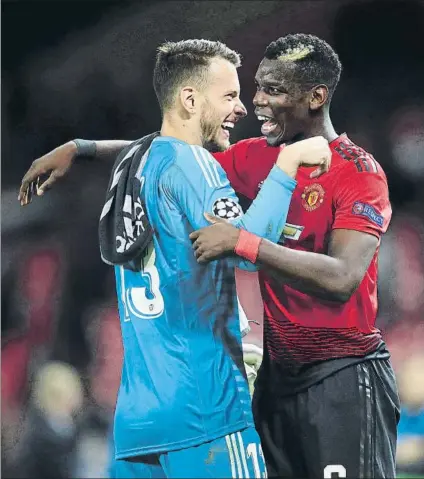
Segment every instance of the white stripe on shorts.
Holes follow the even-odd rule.
[[[240,432],[236,432],[237,436],[239,447],[240,452],[246,479],[250,479],[249,470],[247,464],[246,452],[245,449],[242,436]]]
[[[228,434],[225,438],[229,454],[231,469],[232,474],[232,478],[235,479],[237,478],[236,473],[235,467],[234,456],[231,443],[230,437]]]
[[[231,439],[235,456],[237,466],[238,476],[236,477],[243,478],[241,463],[239,452],[237,446],[237,444],[236,439],[234,434],[231,434]]]

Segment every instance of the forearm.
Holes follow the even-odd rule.
[[[125,140],[93,140],[95,147],[86,152],[83,150],[79,150],[75,142],[73,141],[69,142],[70,147],[74,149],[76,158],[83,158],[83,157],[102,161],[113,162],[117,156],[122,150],[133,142]]]
[[[296,181],[281,170],[275,165],[270,173],[257,197],[253,202],[247,212],[234,224],[252,233],[267,239],[273,242],[277,242],[280,238],[285,224],[293,191],[296,185]]]
[[[96,141],[96,154],[95,158],[104,161],[114,161],[119,153],[126,147],[134,141],[122,140],[102,140],[100,141]]]
[[[264,184],[259,194],[245,214],[235,223],[236,226],[274,242],[277,242],[281,236],[283,228],[285,224],[292,195],[296,182],[290,177],[275,167],[274,167]],[[245,259],[235,257],[235,266],[246,271],[255,271],[259,268]]]
[[[352,292],[350,286],[351,282],[346,268],[343,261],[324,254],[294,250],[273,243],[263,239],[259,247],[258,261],[261,268],[267,271],[275,278],[302,292],[324,299],[335,301],[344,302],[349,298]]]

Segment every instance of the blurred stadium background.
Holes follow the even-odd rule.
[[[423,60],[424,2],[413,1],[196,1],[80,1],[2,1],[2,295],[2,407],[2,477],[105,477],[109,453],[108,436],[120,373],[121,344],[115,301],[113,271],[100,261],[97,239],[97,223],[109,173],[109,165],[76,165],[71,175],[43,199],[22,210],[17,201],[18,185],[31,161],[61,143],[77,137],[101,139],[116,138],[135,139],[158,128],[160,116],[150,79],[157,44],[163,41],[199,37],[222,40],[242,54],[245,62],[240,71],[243,100],[252,113],[253,76],[267,44],[281,35],[297,32],[313,33],[329,41],[339,54],[345,70],[333,101],[332,114],[337,131],[347,131],[351,138],[374,154],[388,175],[394,214],[390,229],[384,239],[380,257],[380,309],[378,321],[391,351],[402,397],[403,416],[400,428],[398,458],[400,475],[424,475],[424,64]],[[259,135],[259,124],[252,114],[235,131],[233,140]],[[249,340],[260,343],[261,331],[259,327],[252,332]]]

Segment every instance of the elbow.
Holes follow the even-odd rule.
[[[360,283],[358,279],[349,274],[345,274],[335,278],[330,287],[329,291],[332,301],[339,303],[344,303],[348,302],[357,289]]]
[[[331,296],[331,300],[334,302],[342,304],[347,303],[351,297],[353,293],[353,291],[343,290],[339,290],[337,291],[332,291]]]

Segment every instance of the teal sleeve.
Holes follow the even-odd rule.
[[[183,157],[178,158],[174,165],[167,170],[161,180],[162,185],[168,194],[173,197],[176,203],[188,219],[194,230],[210,225],[202,214],[206,212],[217,214],[222,204],[234,204],[232,210],[235,214],[231,217],[224,217],[238,227],[274,242],[280,239],[286,220],[292,194],[296,185],[296,181],[287,175],[279,167],[274,166],[265,181],[257,197],[244,215],[238,203],[238,199],[224,171],[217,161],[205,150],[199,147],[191,147],[185,149]],[[257,269],[255,265],[241,258],[236,257],[234,265],[246,270],[253,271]]]

